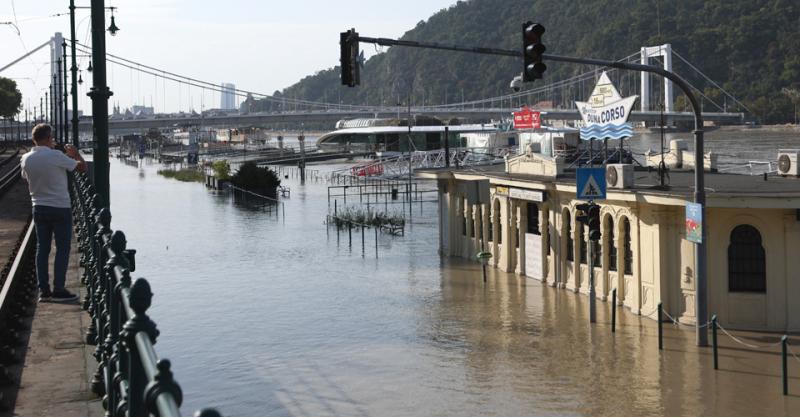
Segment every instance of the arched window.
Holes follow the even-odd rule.
[[[585,233],[586,226],[582,224],[578,224],[579,232],[579,240],[580,260],[580,264],[587,264],[587,246],[586,242]]]
[[[608,260],[609,263],[608,268],[609,271],[617,271],[617,250],[615,244],[614,222],[612,216],[606,216],[606,226],[605,230],[606,240],[605,240],[609,255]]]
[[[566,259],[569,261],[574,261],[574,248],[572,231],[571,224],[571,217],[569,212],[565,211],[563,215],[564,229],[566,237],[566,255],[567,255]]]
[[[736,226],[731,233],[728,249],[728,258],[729,292],[766,292],[766,268],[765,251],[762,245],[762,239],[760,233],[755,227],[747,224]]]
[[[633,255],[631,247],[631,236],[630,223],[627,218],[623,218],[623,231],[624,235],[623,238],[624,260],[624,274],[632,274],[633,272],[632,263],[633,259]]]

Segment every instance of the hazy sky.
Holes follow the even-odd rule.
[[[106,6],[116,6],[116,24],[121,30],[113,37],[107,35],[107,48],[110,53],[158,68],[214,83],[233,82],[238,88],[265,93],[281,89],[316,71],[339,65],[339,32],[354,27],[363,35],[379,37],[397,37],[434,13],[453,4],[456,0],[352,1],[298,0],[294,1],[257,0],[106,0]],[[20,36],[11,25],[0,25],[0,68],[47,40],[59,31],[69,38],[68,0],[0,0],[0,22],[15,21],[14,8]],[[157,80],[153,77],[109,63],[108,80],[114,94],[111,100],[125,107],[135,103],[155,106],[157,111],[175,111],[180,106],[182,110],[219,107],[219,94]],[[0,74],[16,80],[22,92],[24,107],[36,105],[50,85],[49,51],[45,48]],[[79,10],[76,17],[78,42],[89,43],[89,10]],[[85,110],[90,104],[85,95],[92,78],[85,70],[89,58],[79,58],[84,83],[79,89],[80,105]],[[376,51],[372,45],[361,45],[368,56]],[[90,6],[90,0],[76,0],[76,6]],[[68,13],[59,17],[47,17],[59,13]],[[106,15],[106,27],[111,18]]]

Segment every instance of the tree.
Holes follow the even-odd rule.
[[[237,187],[259,194],[265,195],[269,197],[275,198],[277,194],[276,190],[281,182],[276,173],[268,168],[259,167],[253,162],[246,162],[240,166],[239,170],[231,177],[231,183]]]
[[[21,107],[22,95],[18,88],[15,81],[4,77],[0,77],[0,117],[9,118],[19,113]]]

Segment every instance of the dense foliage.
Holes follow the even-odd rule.
[[[464,45],[521,49],[521,22],[528,20],[540,22],[547,28],[543,41],[551,54],[610,59],[619,59],[639,51],[641,47],[671,43],[674,50],[741,101],[761,123],[794,122],[795,107],[800,103],[800,3],[796,0],[684,0],[680,1],[602,0],[571,1],[555,0],[463,0],[433,15],[405,34],[402,39]],[[280,92],[278,96],[318,101],[373,105],[406,103],[409,98],[414,105],[448,103],[502,95],[509,93],[509,81],[522,70],[521,59],[432,50],[396,47],[371,57],[363,66],[360,87],[348,88],[340,85],[338,67],[323,70]],[[707,94],[703,104],[706,111],[719,111],[709,100],[736,112],[743,109],[676,57],[673,69]],[[584,66],[547,62],[545,81],[552,83],[591,69]],[[530,101],[554,100],[556,105],[570,106],[573,99],[585,99],[592,82],[559,98],[546,95],[533,96]],[[611,74],[624,93],[636,87],[638,75]],[[253,104],[252,110],[278,110],[281,103],[262,101]],[[685,98],[677,96],[678,107],[685,107]],[[330,47],[338,49],[338,39],[330,39]],[[361,44],[361,50],[372,50],[373,45]],[[545,84],[538,81],[525,88],[534,88]],[[358,22],[352,22],[341,28],[358,27]],[[361,33],[365,36],[386,36],[380,33]]]
[[[253,162],[246,162],[240,166],[238,170],[231,178],[231,183],[237,187],[259,194],[274,198],[277,194],[276,191],[281,182],[276,173],[268,168],[264,167],[260,167]]]
[[[168,169],[158,170],[157,173],[167,178],[172,178],[180,181],[187,182],[205,182],[205,176],[203,172],[196,169],[184,168],[185,169],[176,170]]]
[[[9,118],[16,115],[19,111],[22,99],[22,94],[18,89],[15,81],[8,78],[0,77],[0,117]]]
[[[230,165],[227,160],[220,160],[212,162],[211,168],[214,173],[214,175],[218,180],[222,181],[226,181],[230,179],[230,172],[231,170]]]

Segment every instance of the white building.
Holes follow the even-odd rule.
[[[221,94],[221,101],[220,108],[224,110],[231,110],[236,109],[235,90],[235,85],[232,83],[222,83],[221,86],[222,91]]]

